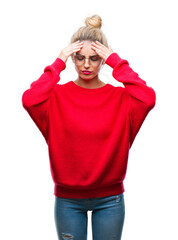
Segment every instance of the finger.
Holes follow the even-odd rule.
[[[96,51],[98,52],[96,53],[104,54],[106,52],[105,49],[99,48],[94,46],[90,47],[95,50]]]
[[[92,46],[97,46],[95,47],[101,48],[101,45],[99,45],[94,42],[91,43]]]
[[[83,46],[83,43],[79,43],[72,46],[76,47],[74,46],[78,47]]]
[[[73,45],[73,47],[83,47],[83,46],[82,42],[81,44]]]
[[[81,50],[81,47],[75,47],[77,48],[73,48],[73,52],[77,52]]]
[[[80,48],[76,48],[75,50],[74,48],[72,52],[74,53],[80,51]]]
[[[92,45],[91,48],[95,50],[99,49],[98,50],[100,49],[101,51],[101,48],[95,45],[96,46]]]
[[[83,48],[83,45],[75,45],[77,46],[73,46],[72,48]]]
[[[75,45],[73,46],[78,45],[83,45],[85,43],[81,42],[77,42],[79,41],[75,42],[71,45]]]
[[[93,47],[92,46],[93,51],[94,49],[96,53],[102,58],[103,58],[105,54],[104,53],[103,51],[97,48]]]
[[[77,41],[73,43],[81,43],[81,41],[79,40]]]
[[[103,45],[101,42],[97,41],[94,42],[99,45]]]
[[[80,51],[80,50],[83,46],[83,44],[78,44],[76,45],[72,45],[70,48],[69,52],[70,54]]]
[[[94,43],[91,45],[93,46],[104,51],[107,51],[108,49],[106,46],[102,45],[98,45]]]
[[[101,43],[102,42],[96,41],[95,40],[96,45],[103,47],[107,47]]]
[[[73,46],[73,49],[79,49],[79,50],[83,47],[82,43],[81,45],[77,45]]]
[[[99,48],[92,46],[91,45],[91,49],[93,49],[95,51]]]

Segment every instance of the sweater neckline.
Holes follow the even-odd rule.
[[[75,81],[70,81],[68,82],[72,88],[80,92],[87,93],[95,93],[102,92],[111,87],[111,85],[107,83],[103,86],[102,87],[90,89],[86,88],[80,86],[75,83],[73,82]]]

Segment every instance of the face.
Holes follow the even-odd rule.
[[[103,63],[103,59],[91,48],[91,41],[82,41],[84,42],[83,46],[80,50],[72,56],[75,67],[76,70],[79,75],[79,77],[85,80],[89,80],[92,79],[97,76]],[[91,72],[90,74],[86,74],[83,72],[81,71],[87,71]]]

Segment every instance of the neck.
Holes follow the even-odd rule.
[[[92,79],[86,80],[79,77],[74,81],[76,84],[82,87],[90,89],[101,87],[105,85],[105,83],[101,81],[98,77],[98,75]]]

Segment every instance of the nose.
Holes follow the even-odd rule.
[[[87,68],[89,67],[89,59],[87,58],[86,57],[84,65],[86,69]]]

